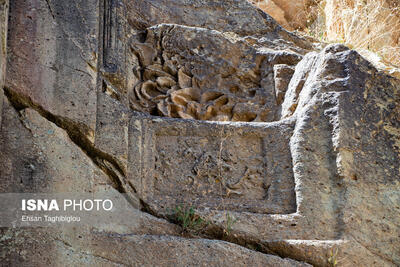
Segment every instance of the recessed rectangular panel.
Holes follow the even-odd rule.
[[[242,211],[257,213],[290,213],[296,210],[292,164],[288,142],[292,131],[292,125],[283,123],[263,124],[239,123],[219,123],[166,119],[132,120],[136,130],[131,131],[133,137],[130,150],[135,152],[136,156],[132,155],[130,178],[138,189],[141,196],[149,205],[155,208],[172,208],[180,204],[201,208],[208,208],[221,210]],[[137,154],[141,155],[139,159]]]

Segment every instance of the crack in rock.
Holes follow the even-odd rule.
[[[129,203],[133,205],[133,207],[138,207],[139,200],[134,198],[136,195],[136,190],[127,180],[126,175],[121,163],[110,155],[96,148],[90,139],[93,135],[93,131],[85,125],[63,117],[54,115],[39,105],[35,103],[28,97],[18,93],[6,87],[4,87],[5,96],[7,97],[12,105],[18,112],[26,108],[31,108],[37,111],[44,118],[66,131],[71,141],[77,145],[110,179],[114,188],[126,198]]]

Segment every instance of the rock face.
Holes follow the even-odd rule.
[[[277,256],[264,254],[241,247],[234,244],[216,240],[194,239],[187,239],[179,237],[150,235],[132,235],[126,236],[118,234],[100,233],[94,233],[76,232],[69,233],[71,240],[67,240],[54,231],[45,232],[34,230],[35,239],[22,231],[15,233],[5,232],[1,233],[6,237],[4,242],[7,246],[4,251],[14,257],[12,261],[2,261],[9,266],[63,266],[67,265],[80,266],[205,266],[209,265],[216,266],[226,266],[230,265],[241,266],[263,266],[304,267],[312,265],[288,259],[283,259]],[[10,249],[15,246],[25,253],[35,247],[37,252],[44,251],[51,253],[27,254],[22,257]],[[77,242],[75,238],[86,234],[86,238]],[[21,242],[22,238],[28,241]]]
[[[7,63],[6,61],[7,53],[6,48],[7,50],[7,39],[8,17],[8,13],[9,5],[8,1],[4,1],[0,2],[0,41],[2,45],[1,44],[0,53],[0,106],[0,110],[2,110],[2,106],[4,93],[3,91],[5,75],[6,67]],[[0,115],[0,126],[1,128],[2,119],[1,112]]]
[[[399,242],[400,142],[400,81],[377,70],[356,52],[341,45],[329,45],[320,51],[306,40],[286,31],[269,16],[246,1],[238,0],[221,1],[153,0],[60,1],[55,0],[21,1],[10,2],[7,67],[1,110],[0,155],[0,192],[93,193],[124,197],[129,213],[120,218],[109,219],[108,223],[69,227],[29,228],[0,228],[1,260],[8,266],[229,266],[311,266],[396,266],[400,264]],[[3,1],[1,14],[7,14],[7,3]],[[5,69],[4,56],[0,60],[1,70]],[[8,27],[4,16],[0,29]]]

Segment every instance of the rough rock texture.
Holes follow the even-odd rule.
[[[377,71],[354,51],[349,50],[342,46],[329,46],[319,54],[310,54],[304,59],[305,65],[299,64],[288,89],[287,95],[292,93],[298,95],[297,107],[294,113],[298,118],[291,144],[295,178],[305,177],[298,187],[307,187],[306,177],[314,177],[325,172],[335,189],[328,194],[337,196],[326,201],[335,201],[328,205],[336,218],[336,234],[357,242],[373,253],[377,254],[394,263],[399,261],[394,243],[398,232],[399,220],[394,217],[393,209],[398,209],[398,197],[396,192],[399,186],[399,153],[398,144],[399,112],[395,103],[399,103],[400,84],[398,80]],[[320,204],[324,203],[324,193],[329,187],[320,179],[320,193],[314,192],[313,198],[320,194]],[[307,79],[294,80],[297,75],[304,77],[304,72],[308,72]],[[295,93],[302,82],[305,81],[300,93]],[[302,204],[297,201],[298,212]],[[327,133],[331,138],[324,138]],[[302,201],[306,201],[304,193]],[[322,151],[325,155],[318,156]]]
[[[272,88],[274,81],[270,73],[271,68],[267,53],[256,49],[249,45],[244,39],[236,37],[230,37],[219,32],[176,25],[163,25],[148,29],[145,42],[133,42],[131,48],[137,56],[140,65],[137,74],[138,81],[133,88],[129,88],[129,102],[132,109],[155,115],[188,119],[228,121],[273,121],[278,108]],[[288,53],[286,57],[282,56],[282,61],[296,62],[300,55]]]
[[[3,91],[7,61],[7,39],[8,17],[8,9],[9,9],[8,5],[9,5],[8,1],[4,1],[0,2],[0,43],[2,44],[0,47],[0,110],[2,110],[2,106],[4,93]],[[0,128],[2,123],[2,117],[0,113]]]
[[[72,3],[64,1],[11,1],[10,6],[9,32],[8,39],[9,52],[8,63],[8,72],[6,76],[6,86],[16,92],[24,95],[54,115],[70,119],[82,125],[88,138],[93,139],[96,120],[96,79],[98,28],[98,1],[76,1]]]
[[[25,231],[6,231],[2,233],[5,241],[4,253],[9,253],[10,258],[2,263],[18,266],[51,266],[63,266],[67,265],[80,266],[210,266],[227,266],[231,265],[240,266],[281,266],[285,267],[294,266],[299,267],[312,266],[292,260],[264,254],[241,247],[234,244],[216,240],[192,239],[186,239],[179,237],[142,235],[132,234],[126,235],[97,232],[81,232],[74,230],[68,231],[68,237],[54,231],[47,232],[40,230],[34,230],[33,236],[27,236]],[[19,248],[16,250],[9,249],[15,246]],[[22,242],[25,238],[28,241]],[[43,251],[49,252],[44,254]]]
[[[290,137],[293,133],[293,121],[289,120],[268,125],[237,125],[229,123],[219,124],[213,124],[204,122],[182,121],[172,119],[159,121],[159,119],[138,117],[132,121],[130,148],[132,161],[129,170],[129,179],[138,191],[139,196],[154,210],[161,212],[167,207],[171,208],[182,203],[199,207],[210,207],[218,210],[247,211],[254,213],[264,213],[283,214],[295,212],[296,208],[294,186],[289,143]],[[269,154],[265,151],[275,151]]]
[[[124,195],[130,212],[121,218],[113,218],[109,223],[73,227],[0,229],[1,262],[8,266],[237,266],[330,266],[336,261],[339,266],[396,266],[400,264],[399,200],[400,184],[400,81],[377,70],[356,52],[341,45],[331,45],[319,51],[306,40],[286,31],[269,16],[246,1],[184,0],[111,0],[101,1],[17,0],[11,2],[8,39],[9,53],[1,116],[0,149],[0,192],[93,193]],[[202,219],[204,223],[199,229],[192,229],[176,216],[177,207],[192,207],[191,222]]]

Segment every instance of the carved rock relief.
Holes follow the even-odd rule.
[[[148,29],[145,35],[133,38],[130,44],[131,52],[137,57],[138,65],[132,69],[136,80],[129,93],[129,104],[132,109],[153,115],[176,118],[217,121],[265,122],[275,120],[278,107],[277,103],[282,102],[282,92],[274,93],[273,68],[268,68],[272,75],[265,75],[262,65],[266,57],[251,46],[243,39],[224,33],[204,29],[173,25],[159,25]],[[277,93],[279,101],[275,100]]]
[[[148,130],[147,126],[134,134],[133,144],[142,143],[145,139],[146,144],[142,145],[146,152],[138,147],[133,150],[143,153],[139,158],[145,157],[149,159],[142,163],[138,162],[132,163],[133,173],[138,173],[132,177],[137,187],[142,189],[140,194],[154,209],[171,208],[181,203],[186,203],[198,207],[237,211],[246,211],[256,213],[290,213],[296,210],[294,183],[289,145],[289,139],[292,133],[292,127],[291,123],[272,126],[261,125],[251,128],[245,128],[241,126],[225,125],[216,125],[202,122],[193,126],[190,121],[185,122],[177,120],[161,120],[154,118],[148,122],[154,132],[146,137],[142,134]],[[140,174],[145,174],[146,178],[140,180]]]

